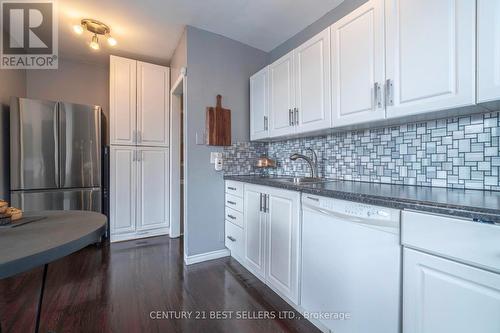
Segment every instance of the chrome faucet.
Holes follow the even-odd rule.
[[[302,159],[306,161],[308,164],[310,168],[311,172],[311,178],[318,178],[318,171],[317,166],[318,162],[317,155],[313,149],[309,148],[305,150],[311,151],[312,155],[312,159],[307,156],[301,154],[295,153],[290,156],[290,160],[294,161],[298,159]]]

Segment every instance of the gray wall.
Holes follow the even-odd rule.
[[[59,68],[56,70],[29,70],[27,73],[27,94],[28,98],[65,101],[83,104],[93,104],[102,106],[105,112],[108,113],[109,97],[109,64],[97,64],[60,58],[59,61]]]
[[[186,160],[187,166],[186,183],[187,199],[186,234],[187,256],[224,249],[224,183],[222,173],[215,171],[209,160],[211,151],[222,151],[221,147],[212,147],[196,144],[196,133],[203,139],[205,124],[205,107],[215,105],[216,95],[221,94],[223,98],[223,106],[232,110],[232,141],[249,141],[249,77],[258,70],[266,65],[268,54],[264,52],[228,38],[192,27],[187,27],[187,68],[186,143],[187,153]]]
[[[26,94],[26,70],[0,70],[0,199],[9,200],[10,173],[9,172],[10,163],[9,159],[10,155],[9,142],[9,113],[10,97],[13,96],[24,97]]]
[[[180,69],[183,67],[187,67],[187,42],[186,37],[187,33],[185,29],[180,39],[170,62],[170,70],[171,86],[176,81],[180,74]]]
[[[271,63],[278,59],[282,56],[294,49],[315,35],[331,25],[367,1],[368,0],[345,0],[341,4],[307,27],[271,51],[270,54],[269,63]]]

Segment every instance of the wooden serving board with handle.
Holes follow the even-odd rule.
[[[217,102],[215,107],[207,107],[206,114],[206,144],[214,146],[231,146],[231,110],[222,108],[222,96],[217,94]]]

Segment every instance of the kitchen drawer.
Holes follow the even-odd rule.
[[[238,197],[230,194],[226,194],[225,203],[226,207],[228,207],[236,210],[240,212],[243,212],[243,199],[242,197]]]
[[[243,229],[227,221],[225,223],[225,246],[231,251],[231,255],[240,261],[243,257],[243,247],[244,249],[243,241],[244,243],[243,234]]]
[[[225,219],[230,222],[242,228],[243,228],[244,225],[243,220],[243,214],[231,208],[227,207],[225,209]]]
[[[402,211],[402,242],[405,246],[446,257],[456,261],[460,261],[467,264],[495,271],[500,273],[500,225],[481,223],[459,218],[449,216],[430,214],[408,211]]]
[[[232,181],[226,181],[225,184],[225,192],[229,194],[238,196],[243,197],[243,187],[244,187],[243,183]]]

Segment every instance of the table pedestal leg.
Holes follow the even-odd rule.
[[[40,320],[42,307],[44,291],[45,287],[47,272],[48,268],[48,264],[45,264],[43,270],[42,283],[40,291],[39,299],[37,309],[36,324],[35,329],[35,333],[38,333],[39,331]]]

